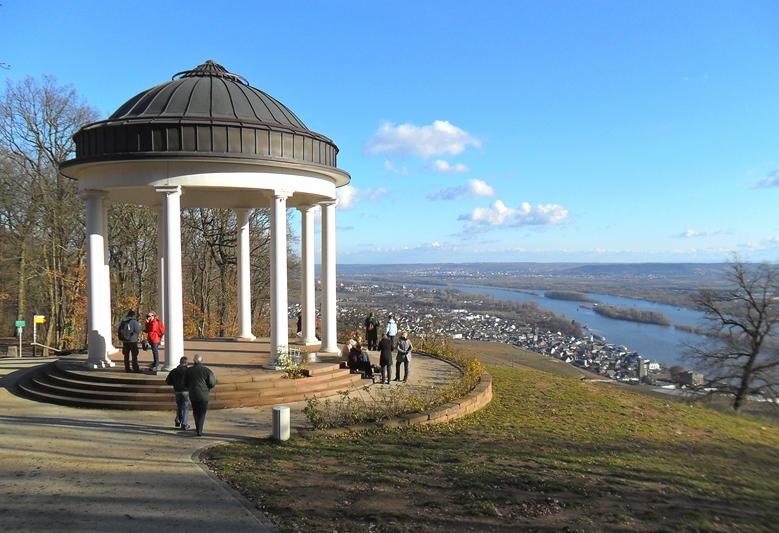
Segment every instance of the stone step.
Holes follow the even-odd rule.
[[[165,401],[173,401],[175,397],[172,388],[167,385],[163,390],[135,392],[122,389],[114,390],[93,390],[66,386],[53,382],[50,375],[43,374],[31,378],[32,386],[41,391],[56,395],[80,398],[146,402]],[[270,387],[238,390],[234,389],[225,389],[218,385],[210,394],[211,398],[217,400],[229,400],[235,398],[243,398],[247,399],[271,396],[281,396],[289,394],[315,394],[355,382],[349,374],[326,381],[320,381],[315,383],[298,385],[295,383],[307,380],[290,380],[290,385],[286,387]]]
[[[25,384],[20,384],[19,387],[26,396],[37,401],[73,407],[85,408],[151,411],[173,411],[175,407],[175,401],[166,401],[144,402],[115,400],[74,398],[40,391],[32,388]],[[298,393],[294,394],[275,396],[270,396],[254,399],[239,398],[228,400],[217,400],[209,401],[209,409],[226,409],[244,407],[268,406],[302,401],[311,397],[311,394]],[[341,388],[329,389],[327,394],[318,394],[319,397],[330,396],[353,389],[355,387],[348,386]]]
[[[41,367],[19,383],[18,388],[27,397],[40,401],[75,407],[152,410],[170,410],[175,403],[175,397],[171,387],[155,376],[143,376],[139,379],[134,375],[112,372],[117,379],[113,381],[105,379],[112,376],[107,372],[102,372],[99,380],[82,379],[95,371],[72,370],[66,365],[59,365],[55,362]],[[273,376],[269,378],[246,381],[233,380],[218,384],[211,394],[209,405],[213,409],[269,405],[280,403],[300,401],[313,396],[325,397],[363,386],[363,381],[359,375],[349,374],[348,370],[338,368],[338,364],[323,364],[314,376],[289,380],[283,373],[273,372],[263,375],[248,375],[249,378]]]

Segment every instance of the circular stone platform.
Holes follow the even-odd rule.
[[[364,383],[360,375],[351,375],[348,370],[339,368],[338,361],[307,363],[309,377],[289,380],[283,372],[266,369],[271,362],[268,339],[262,339],[252,343],[215,339],[185,342],[185,353],[191,361],[195,354],[201,354],[205,365],[214,370],[218,383],[210,395],[209,408],[218,409],[269,405],[301,401],[314,395],[322,397],[361,387]],[[175,403],[172,387],[165,384],[165,374],[158,375],[146,370],[151,362],[150,350],[139,357],[141,373],[125,373],[120,355],[116,356],[117,367],[97,370],[87,370],[84,365],[87,356],[68,356],[44,365],[29,374],[17,386],[24,396],[39,401],[69,406],[108,409],[147,410],[170,410]]]

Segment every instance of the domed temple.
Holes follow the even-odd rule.
[[[118,108],[108,119],[84,126],[75,136],[76,156],[62,165],[62,174],[75,180],[86,205],[88,278],[88,367],[97,368],[113,366],[112,326],[107,239],[107,204],[139,204],[158,208],[159,311],[167,328],[164,370],[172,369],[184,353],[181,257],[181,209],[185,207],[234,208],[239,222],[238,280],[240,339],[252,340],[250,295],[249,218],[252,208],[271,208],[271,355],[288,346],[287,242],[286,209],[295,208],[301,212],[302,288],[302,333],[305,344],[319,343],[315,336],[314,255],[313,207],[322,207],[322,327],[321,352],[336,353],[336,226],[335,222],[336,188],[350,183],[350,175],[337,167],[338,148],[328,137],[312,131],[286,106],[211,60],[197,67],[174,75],[172,80],[139,93]]]

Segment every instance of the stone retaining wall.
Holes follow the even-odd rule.
[[[493,394],[491,376],[486,371],[481,374],[479,383],[467,394],[458,400],[439,406],[427,412],[413,413],[386,420],[362,424],[352,425],[347,427],[316,430],[330,434],[340,434],[378,428],[378,427],[395,428],[446,422],[454,420],[476,411],[487,405],[491,401]],[[303,434],[311,430],[302,430]]]

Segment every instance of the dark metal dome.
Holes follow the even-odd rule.
[[[209,60],[193,69],[177,73],[172,80],[139,93],[121,106],[106,120],[85,125],[75,136],[76,158],[67,162],[64,166],[91,161],[185,156],[291,160],[335,167],[338,148],[329,138],[309,130],[295,114],[280,102],[262,91],[250,86],[244,78]]]

